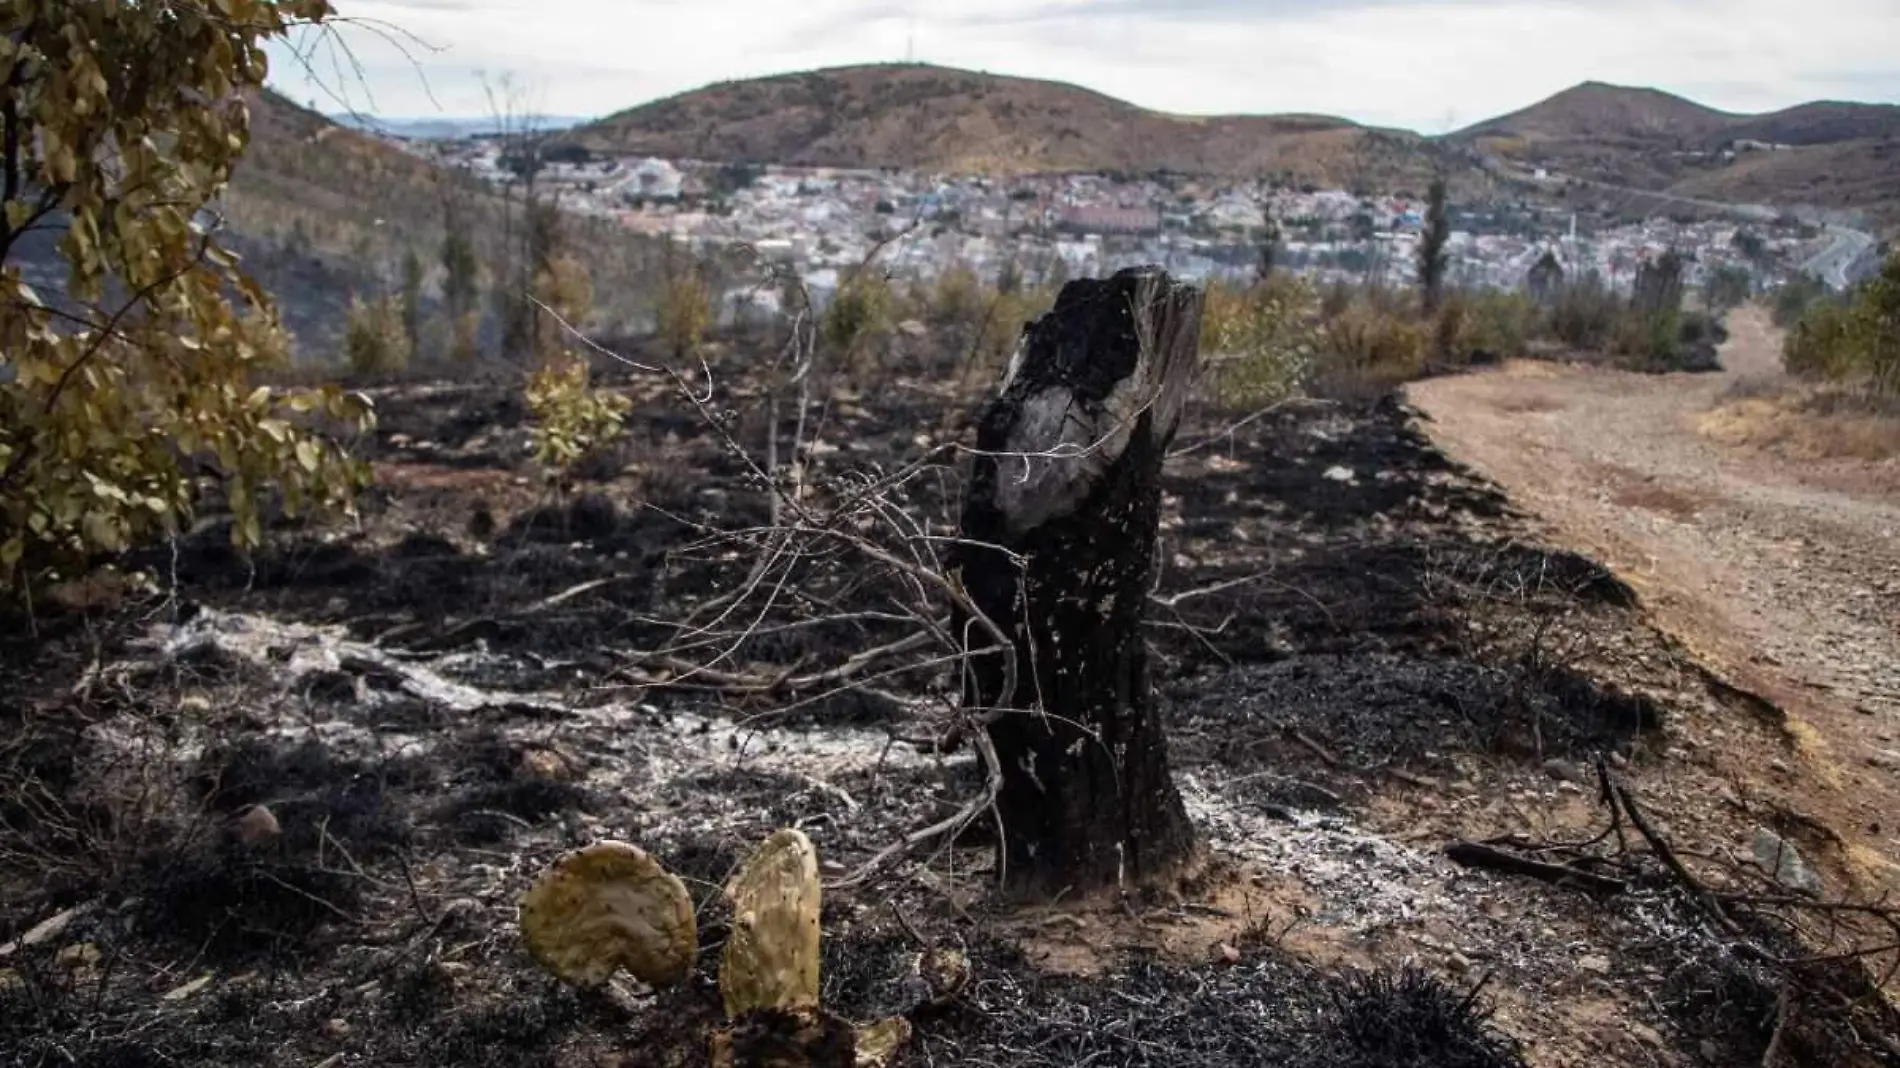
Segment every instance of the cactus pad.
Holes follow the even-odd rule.
[[[563,855],[522,898],[520,920],[523,936],[537,963],[557,977],[575,986],[598,987],[621,968],[655,989],[683,981],[698,950],[693,904],[681,882],[641,849],[622,842],[603,842]]]
[[[820,891],[815,850],[808,838],[798,830],[782,829],[770,836],[734,877],[726,890],[734,911],[719,980],[728,1017],[735,1018],[753,1010],[792,1010],[817,1007],[819,996],[820,935]]]

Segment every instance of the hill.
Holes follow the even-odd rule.
[[[1580,141],[1626,145],[1697,143],[1739,118],[1659,90],[1616,86],[1598,82],[1586,82],[1518,111],[1479,124],[1459,133],[1458,138],[1515,139],[1533,143],[1558,143]]]
[[[326,357],[340,352],[346,313],[352,294],[370,295],[395,289],[404,258],[413,252],[425,268],[425,305],[440,288],[438,261],[445,231],[445,202],[453,198],[464,213],[482,264],[501,264],[510,231],[519,236],[520,203],[509,206],[496,193],[438,169],[430,161],[383,138],[353,130],[268,90],[252,102],[252,141],[220,206],[229,227],[228,244],[243,256],[247,267],[277,298],[285,321],[297,339],[299,355]],[[605,325],[615,325],[645,311],[626,303],[647,292],[656,260],[651,242],[608,221],[569,215],[561,222],[569,245],[590,269]]]
[[[1563,178],[1722,201],[1863,211],[1876,227],[1900,226],[1900,183],[1893,180],[1900,157],[1900,106],[1821,101],[1764,114],[1737,114],[1716,110],[1661,91],[1591,82],[1568,89],[1529,107],[1449,135],[1447,139],[1486,158],[1522,168],[1543,167]]]
[[[913,64],[845,67],[716,84],[614,114],[573,132],[574,141],[596,151],[726,161],[991,173],[1153,171],[1276,177],[1294,183],[1422,190],[1441,162],[1474,176],[1455,159],[1456,152],[1411,132],[1364,127],[1341,118],[1312,115],[1250,116],[1179,116],[1150,111],[1094,91],[1062,83]]]

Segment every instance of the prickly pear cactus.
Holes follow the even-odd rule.
[[[720,985],[728,1017],[735,1018],[754,1010],[792,1010],[817,1007],[819,998],[820,936],[820,890],[815,849],[803,832],[783,828],[769,837],[726,888],[733,910],[732,926],[722,962]]]
[[[520,925],[529,950],[541,966],[568,983],[585,987],[601,986],[620,968],[654,988],[673,986],[685,978],[697,952],[697,933],[692,902],[681,882],[641,849],[623,842],[602,842],[564,855],[539,878],[521,901]]]

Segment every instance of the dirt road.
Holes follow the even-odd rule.
[[[1751,308],[1732,315],[1722,374],[1650,376],[1586,367],[1519,362],[1493,372],[1415,383],[1410,400],[1430,417],[1429,432],[1447,452],[1503,485],[1514,500],[1546,524],[1553,539],[1599,558],[1641,591],[1659,623],[1737,685],[1762,695],[1786,711],[1809,774],[1758,767],[1735,767],[1736,775],[1774,787],[1843,837],[1885,857],[1886,871],[1864,870],[1876,883],[1900,884],[1900,471],[1893,462],[1791,461],[1710,441],[1697,424],[1739,382],[1779,378],[1779,338],[1764,314]]]

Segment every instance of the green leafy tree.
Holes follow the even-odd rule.
[[[321,23],[333,14],[326,0],[0,0],[0,126],[0,465],[0,582],[19,590],[180,528],[193,512],[202,471],[224,484],[239,545],[256,545],[262,537],[261,491],[275,483],[291,512],[313,507],[347,508],[367,472],[321,431],[369,423],[368,401],[334,390],[282,392],[255,383],[257,373],[287,360],[288,342],[269,296],[245,274],[204,221],[204,209],[222,192],[250,137],[248,98],[262,88],[268,69],[263,46],[300,23]],[[30,285],[18,259],[21,235],[54,228],[66,270],[63,288]]]
[[[1447,249],[1450,233],[1447,203],[1447,188],[1444,179],[1433,180],[1429,189],[1423,231],[1418,248],[1418,276],[1423,310],[1427,316],[1435,314],[1443,298],[1444,283],[1449,260]]]

